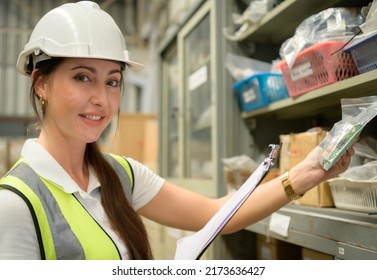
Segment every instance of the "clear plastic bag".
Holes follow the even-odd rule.
[[[362,137],[360,140],[355,143],[354,148],[355,153],[352,158],[351,160],[350,167],[359,166],[367,163],[371,161],[377,161],[377,139],[374,138],[370,136],[365,136],[367,137]]]
[[[342,119],[345,119],[349,117],[356,117],[371,105],[377,102],[377,96],[364,96],[366,97],[356,98],[352,98],[342,99],[341,101]]]
[[[377,1],[375,0],[372,2],[371,2],[368,8],[368,12],[364,23],[360,25],[360,29],[362,30],[364,36],[377,30]]]
[[[238,55],[231,53],[227,53],[225,63],[226,67],[234,79],[237,81],[243,80],[255,74],[260,73],[272,72],[272,64],[268,63],[258,60]]]
[[[258,166],[257,162],[245,155],[238,155],[240,156],[235,156],[230,158],[226,158],[222,159],[223,164],[228,167],[232,169],[246,169],[254,171]]]
[[[281,0],[251,0],[248,6],[242,14],[238,14],[234,13],[232,16],[235,28],[233,27],[224,27],[223,32],[224,36],[229,40],[236,41],[240,40],[249,27],[256,23],[260,21],[262,17],[275,7],[275,6],[281,2]]]
[[[356,15],[345,8],[329,8],[311,16],[304,20],[296,29],[294,36],[288,39],[281,45],[279,53],[281,58],[286,60],[287,63],[290,69],[294,64],[297,54],[304,49],[322,41],[337,41],[348,42],[355,34],[355,29],[365,21],[360,15]]]
[[[348,170],[338,176],[341,178],[347,179],[355,181],[363,181],[376,182],[377,180],[377,160],[375,160],[359,166],[355,166],[348,169]]]
[[[280,1],[274,0],[252,0],[246,10],[238,17],[234,17],[235,23],[237,24],[241,24],[247,21],[249,21],[252,23],[256,23]]]
[[[229,158],[222,159],[224,166],[224,170],[226,179],[226,183],[229,188],[229,190],[238,189],[256,169],[257,169],[258,165],[256,161],[245,155],[239,155],[241,156],[236,156]]]
[[[319,156],[320,163],[325,170],[330,169],[350,146],[355,143],[365,125],[377,115],[377,96],[370,96],[366,97],[351,99],[341,99],[342,113],[342,120],[336,123],[319,145],[320,149]]]

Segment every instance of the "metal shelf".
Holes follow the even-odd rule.
[[[296,28],[304,19],[325,9],[332,7],[355,7],[366,6],[371,1],[359,0],[338,0],[318,1],[296,0],[285,0],[267,14],[257,23],[249,27],[240,39],[240,41],[250,40],[257,42],[277,44],[281,43],[294,34]]]
[[[369,215],[367,213],[348,211],[335,208],[321,208],[295,205],[291,204],[282,208],[277,213],[287,216],[291,219],[288,231],[288,238],[269,231],[270,216],[257,223],[246,228],[246,230],[265,235],[294,244],[326,253],[332,255],[337,259],[377,259],[377,238],[376,234],[377,228],[377,217]]]
[[[307,115],[316,114],[318,110],[323,110],[327,108],[337,106],[340,108],[340,98],[354,98],[376,94],[377,94],[377,70],[374,70],[327,86],[317,89],[294,98],[291,97],[277,102],[272,103],[265,107],[247,112],[242,112],[242,117],[245,119],[254,117],[269,116],[275,116],[281,119],[289,119]]]

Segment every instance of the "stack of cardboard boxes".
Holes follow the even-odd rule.
[[[115,126],[116,129],[107,136],[106,142],[103,148],[105,151],[132,158],[146,165],[154,171],[157,171],[158,159],[158,133],[157,116],[153,114],[133,113],[121,113]]]
[[[327,131],[320,129],[315,129],[311,131],[293,134],[280,135],[280,139],[282,146],[280,153],[279,168],[280,166],[280,174],[282,174],[304,159],[310,151],[314,149],[323,139],[326,135]],[[309,191],[301,198],[292,202],[297,204],[320,207],[329,207],[334,206],[334,203],[329,184],[327,182],[323,182]]]

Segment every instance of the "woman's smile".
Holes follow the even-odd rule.
[[[94,121],[98,121],[102,119],[103,119],[103,117],[94,115],[90,115],[86,114],[84,115],[80,115],[83,117],[87,119],[93,120]]]

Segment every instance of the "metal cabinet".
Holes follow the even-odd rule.
[[[170,181],[178,185],[211,197],[217,197],[226,193],[222,159],[239,153],[241,145],[250,146],[251,136],[239,113],[238,106],[231,89],[232,81],[226,70],[224,58],[229,44],[222,34],[222,29],[231,18],[228,7],[232,5],[232,1],[223,1],[210,0],[206,1],[198,1],[181,25],[172,34],[161,43],[159,50],[160,87],[159,122],[160,131],[159,136],[160,153],[159,158],[159,172]],[[210,248],[210,258],[223,258],[227,253],[219,237]]]
[[[160,103],[159,107],[160,115],[160,173],[183,186],[214,197],[224,194],[226,190],[221,159],[238,153],[241,141],[235,141],[236,138],[241,139],[245,146],[249,146],[251,139],[247,127],[243,122],[231,89],[232,81],[226,69],[224,60],[228,43],[222,33],[222,29],[231,16],[227,9],[232,3],[231,1],[199,1],[192,11],[172,35],[162,42],[159,50],[160,58]]]
[[[211,179],[214,175],[212,157],[213,153],[212,148],[212,142],[215,125],[212,119],[215,104],[212,101],[212,97],[211,68],[211,48],[210,41],[211,37],[210,20],[211,17],[210,4],[208,1],[183,29],[178,33],[178,51],[181,70],[180,93],[182,94],[181,101],[182,114],[181,125],[182,144],[181,157],[184,169],[183,174],[185,178]]]

